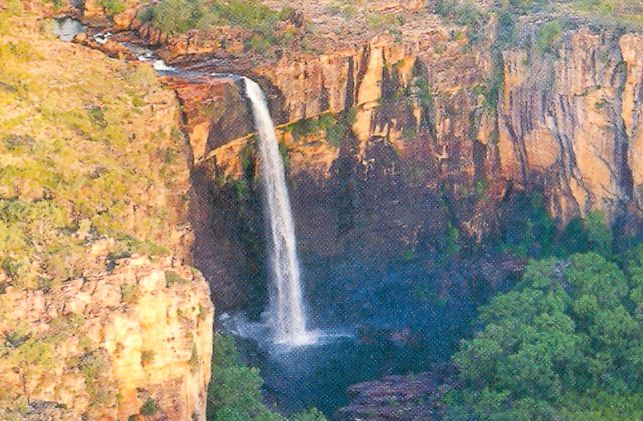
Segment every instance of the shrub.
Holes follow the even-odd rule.
[[[540,258],[553,255],[556,250],[555,237],[557,229],[545,206],[543,194],[538,193],[518,194],[508,205],[510,207],[506,222],[503,243],[518,255]],[[564,253],[565,255],[573,253],[573,251]]]
[[[445,254],[450,257],[456,256],[460,253],[461,247],[459,243],[460,235],[458,229],[450,222],[448,222],[446,232],[446,243]]]
[[[92,400],[92,405],[98,405],[109,406],[114,404],[116,399],[116,388],[109,377],[111,377],[109,357],[105,351],[101,350],[96,350],[82,355],[78,364],[78,368],[85,380],[85,386]]]
[[[541,53],[554,53],[562,39],[563,27],[559,20],[555,20],[547,23],[538,30],[536,34],[536,44],[537,50]]]
[[[149,416],[152,417],[156,415],[159,409],[158,405],[157,404],[152,398],[148,398],[143,405],[140,410],[140,413],[145,416]]]
[[[559,244],[558,253],[561,256],[579,252],[593,251],[609,258],[612,251],[612,246],[613,236],[611,228],[607,223],[606,218],[603,212],[598,210],[594,210],[589,212],[587,216],[584,220],[579,217],[575,217],[570,220],[561,233],[558,240]]]
[[[326,421],[326,417],[318,410],[315,408],[313,408],[298,414],[296,414],[291,417],[291,421]]]
[[[257,369],[248,367],[242,364],[232,336],[216,333],[214,343],[212,376],[208,390],[207,421],[251,420],[262,421],[287,421],[284,417],[270,411],[262,401],[261,390],[263,382]],[[303,413],[293,416],[292,421],[325,421],[324,416],[314,408]]]
[[[256,0],[216,0],[209,2],[202,0],[163,0],[143,10],[140,16],[143,21],[149,22],[163,32],[185,32],[191,29],[200,28],[204,29],[216,25],[227,25],[241,27],[253,33],[246,41],[247,47],[264,53],[267,47],[280,43],[280,36],[276,35],[275,24],[280,21],[290,19],[294,11],[291,7],[285,7],[280,11],[275,11]]]
[[[585,227],[587,232],[588,250],[593,251],[608,258],[612,251],[613,232],[607,222],[605,214],[599,210],[594,210],[589,212],[585,220]]]
[[[193,17],[197,12],[198,3],[186,0],[165,0],[160,2],[151,8],[145,10],[141,20],[149,21],[157,28],[163,32],[167,33],[178,32],[185,32],[198,24]]]
[[[32,136],[26,135],[9,135],[3,138],[3,142],[8,150],[14,150],[20,148],[25,148],[29,149],[34,145],[36,141]]]
[[[172,286],[176,283],[183,284],[189,282],[177,273],[173,271],[166,271],[165,274],[167,288]]]
[[[223,421],[231,419],[263,420],[280,419],[275,415],[271,414],[262,402],[261,389],[263,382],[257,369],[245,367],[241,362],[232,337],[217,333],[215,336],[212,375],[208,391],[208,400],[207,417],[209,421]]]
[[[108,15],[112,16],[120,13],[125,10],[125,5],[124,0],[98,0],[98,3],[104,8]]]
[[[139,297],[139,289],[137,285],[127,284],[123,284],[125,285],[121,285],[121,291],[122,301],[128,304],[132,304],[137,302]]]

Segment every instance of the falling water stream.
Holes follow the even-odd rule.
[[[306,322],[294,225],[284,171],[284,166],[275,132],[275,128],[262,90],[256,82],[244,77],[246,94],[250,101],[259,140],[262,180],[265,193],[265,211],[268,221],[269,264],[272,272],[273,282],[271,292],[269,312],[274,331],[274,341],[279,344],[290,346],[297,346],[315,343],[315,334],[306,330]]]

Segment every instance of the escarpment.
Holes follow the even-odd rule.
[[[204,420],[212,351],[213,308],[208,284],[192,263],[193,232],[187,216],[191,191],[188,147],[179,127],[180,115],[176,94],[160,85],[151,66],[108,59],[103,53],[55,39],[38,14],[41,10],[24,8],[18,1],[8,11],[0,4],[0,99],[0,378],[0,418],[44,420],[125,420],[143,416],[147,419]]]
[[[635,97],[640,78],[639,63],[632,56],[632,50],[637,50],[640,57],[643,41],[640,35],[632,34],[620,36],[607,31],[592,32],[588,27],[567,34],[557,51],[559,58],[540,60],[535,49],[504,52],[505,86],[500,99],[498,112],[499,128],[498,146],[503,177],[522,186],[544,186],[552,213],[566,220],[577,214],[584,215],[592,208],[603,209],[614,218],[628,216],[641,218],[640,198],[641,184],[633,174],[641,170],[632,158],[641,154],[638,130],[641,104]]]
[[[261,174],[252,117],[239,75],[257,80],[267,94],[281,146],[308,291],[315,291],[332,270],[359,263],[374,272],[391,262],[408,261],[420,255],[428,273],[446,272],[462,281],[463,266],[476,281],[503,264],[501,259],[483,259],[510,230],[531,230],[515,203],[541,204],[559,227],[600,209],[620,235],[640,237],[643,187],[641,116],[643,89],[643,35],[576,21],[545,43],[538,34],[554,17],[541,15],[518,19],[514,41],[500,40],[495,17],[477,29],[444,22],[420,2],[372,1],[368,12],[351,20],[325,10],[330,1],[302,2],[302,9],[271,15],[280,44],[264,46],[255,29],[221,24],[208,29],[163,32],[144,16],[146,1],[123,1],[123,9],[111,13],[103,1],[87,0],[67,11],[89,25],[89,32],[68,45],[52,40],[32,15],[10,35],[0,26],[0,40],[11,47],[0,51],[0,92],[8,112],[0,117],[0,245],[7,254],[0,257],[0,332],[7,340],[0,346],[0,389],[17,392],[0,395],[0,416],[65,419],[126,419],[138,416],[177,420],[203,419],[210,368],[214,300],[221,311],[243,307],[258,317],[266,295]],[[159,77],[149,64],[138,63],[131,46],[148,47],[178,70]],[[495,279],[522,270],[513,267]]]
[[[262,82],[270,97],[288,168],[296,222],[304,259],[331,259],[343,255],[359,256],[381,262],[409,253],[442,253],[447,247],[447,232],[454,227],[461,236],[482,244],[500,236],[506,228],[502,220],[510,220],[512,198],[525,192],[542,192],[545,207],[561,228],[575,216],[585,217],[591,210],[600,209],[624,234],[641,235],[640,103],[642,40],[640,34],[593,28],[582,24],[564,31],[559,42],[546,51],[536,44],[534,28],[547,22],[522,21],[515,45],[494,44],[494,23],[483,29],[487,35],[473,45],[461,29],[436,24],[406,32],[403,41],[383,33],[354,46],[315,54],[289,53],[274,61],[242,70]],[[182,82],[179,77],[172,81],[187,110],[200,109],[197,99],[217,85],[219,92],[209,97],[215,105],[204,107],[211,114],[187,112],[196,168],[216,207],[210,231],[235,261],[251,262],[261,249],[261,216],[256,182],[258,174],[249,111],[233,79],[220,79],[206,83]],[[259,279],[262,268],[243,263],[243,270],[225,269],[231,278]],[[222,235],[230,229],[235,236]]]

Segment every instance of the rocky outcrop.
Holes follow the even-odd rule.
[[[643,130],[641,126],[643,122],[643,55],[642,50],[643,46],[643,34],[626,34],[619,39],[621,54],[626,67],[626,77],[621,98],[622,102],[621,107],[622,116],[628,141],[627,156],[627,162],[632,175],[633,197],[635,204],[639,209],[643,209]]]
[[[5,392],[14,395],[17,408],[21,403],[27,405],[27,417],[42,410],[36,402],[54,402],[57,408],[64,408],[65,420],[84,419],[123,420],[137,414],[152,415],[151,419],[205,420],[205,393],[209,379],[212,341],[213,308],[209,298],[209,289],[200,274],[170,258],[153,261],[140,257],[118,260],[111,272],[89,273],[65,283],[57,294],[7,288],[1,299],[12,304],[4,307],[0,325],[0,333],[9,338],[12,345],[5,349],[13,358],[2,360],[2,387]]]
[[[248,135],[253,129],[244,97],[235,79],[226,77],[214,78],[201,77],[197,78],[176,76],[178,77],[165,77],[164,82],[175,90],[181,102],[184,106],[183,111],[188,137],[195,162],[202,162],[208,153],[216,150],[227,143],[232,139],[237,139]]]
[[[391,16],[403,14],[402,35],[380,33],[369,26],[357,36],[319,5],[306,2],[301,8],[319,27],[308,39],[321,51],[313,53],[288,47],[274,57],[242,56],[242,30],[226,27],[167,36],[146,25],[136,27],[140,36],[163,47],[159,51],[185,69],[205,72],[232,71],[253,77],[264,86],[286,155],[296,223],[304,254],[331,257],[351,252],[361,256],[397,256],[407,252],[440,253],[449,226],[455,227],[461,237],[482,243],[503,233],[501,209],[518,191],[543,192],[548,210],[560,226],[595,209],[603,209],[612,223],[634,236],[641,228],[640,110],[641,106],[641,34],[619,34],[612,30],[592,28],[579,21],[561,35],[559,44],[544,48],[537,43],[535,34],[551,17],[536,15],[519,21],[518,38],[509,46],[496,41],[494,18],[474,35],[471,29],[446,24],[429,15],[418,2],[377,1],[365,7],[364,12]],[[232,77],[188,77],[167,79],[182,100],[199,185],[203,186],[207,211],[202,208],[197,219],[203,233],[202,259],[208,279],[238,278],[244,272],[215,263],[221,255],[247,266],[261,246],[244,244],[242,232],[251,231],[252,243],[261,243],[262,219],[259,206],[248,203],[258,201],[254,180],[259,176],[255,160],[252,119],[242,92],[242,83]],[[335,39],[339,30],[347,39]],[[365,25],[356,17],[355,26]],[[235,232],[234,239],[223,232]]]
[[[395,421],[429,421],[442,419],[444,409],[441,399],[449,384],[453,383],[455,375],[454,367],[445,365],[435,367],[430,371],[408,376],[388,376],[376,381],[359,383],[349,387],[348,392],[351,400],[349,405],[339,409],[335,418],[340,421],[356,421],[364,419]]]

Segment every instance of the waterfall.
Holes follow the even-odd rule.
[[[256,128],[259,137],[260,165],[263,186],[265,193],[265,211],[268,225],[269,262],[272,273],[273,288],[271,290],[269,315],[273,326],[276,343],[292,346],[308,344],[315,341],[314,335],[306,330],[306,322],[296,245],[296,239],[293,219],[285,177],[285,172],[273,123],[264,94],[257,83],[244,77],[246,92],[251,104]]]

